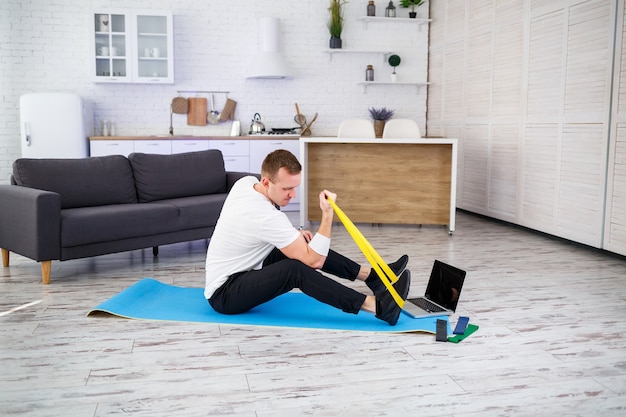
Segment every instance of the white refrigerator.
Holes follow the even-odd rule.
[[[80,158],[89,156],[89,148],[88,137],[93,134],[93,111],[91,106],[78,95],[70,93],[46,92],[42,93],[31,93],[20,96],[21,149],[23,158]]]

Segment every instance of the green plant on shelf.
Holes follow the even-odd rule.
[[[348,2],[345,0],[331,0],[328,9],[330,13],[330,18],[328,24],[328,29],[331,37],[340,38],[343,30],[343,6]]]
[[[411,18],[415,18],[417,13],[415,12],[415,8],[419,6],[424,3],[424,0],[400,0],[400,6],[404,8],[410,8],[411,12],[410,10],[409,17]]]
[[[396,67],[400,65],[401,61],[401,58],[397,55],[394,54],[389,57],[388,60],[389,65],[393,67],[393,74],[396,74]]]

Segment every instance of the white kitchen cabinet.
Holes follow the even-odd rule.
[[[209,140],[177,139],[179,140],[172,140],[171,144],[172,148],[172,154],[201,151],[209,149]]]
[[[141,153],[155,154],[159,154],[163,155],[172,154],[172,141],[170,140],[154,139],[156,140],[134,140],[134,152]]]
[[[127,156],[134,152],[157,154],[172,154],[172,141],[168,139],[140,140],[119,139],[99,140],[90,140],[90,156],[122,155]]]
[[[293,153],[299,160],[299,140],[274,139],[268,140],[262,139],[264,140],[251,140],[249,153],[250,155],[250,172],[255,173],[261,173],[261,166],[264,159],[271,152],[278,149],[285,149]]]
[[[165,12],[131,12],[123,11],[119,12],[101,11],[93,14],[92,67],[92,75],[95,82],[110,83],[155,83],[170,84],[174,83],[173,64],[173,18],[171,13]]]
[[[250,140],[250,172],[255,173],[261,173],[261,166],[263,161],[268,154],[275,150],[282,149],[288,150],[296,156],[300,161],[299,152],[300,148],[298,140],[275,138],[277,139],[261,140]],[[298,211],[300,204],[300,186],[296,191],[296,197],[292,199],[290,204],[282,210],[289,211]]]
[[[134,81],[138,83],[166,83],[173,84],[174,80],[173,49],[173,19],[170,13],[157,14],[149,11],[149,13],[137,13],[134,17],[134,47],[133,51],[136,55],[133,64],[133,73]]]
[[[134,151],[134,145],[132,140],[90,140],[90,156],[94,157],[96,156],[119,155],[127,156]]]
[[[216,139],[214,140],[209,140],[209,149],[217,149],[221,151],[223,155],[226,171],[242,172],[249,172],[250,165],[249,150],[249,140],[231,139],[224,140]]]
[[[92,49],[92,75],[95,82],[129,82],[131,79],[131,54],[132,48],[129,17],[125,14],[121,13],[116,13],[100,12],[93,15],[93,38],[91,43]]]

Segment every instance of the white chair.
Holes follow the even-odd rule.
[[[366,119],[347,119],[340,124],[338,135],[339,138],[355,138],[364,139],[375,138],[375,134],[374,127],[372,122]]]
[[[407,139],[416,139],[421,138],[420,130],[418,124],[414,120],[408,119],[391,119],[386,122],[384,127],[383,134],[382,138]]]

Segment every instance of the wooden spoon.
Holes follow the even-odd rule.
[[[309,136],[311,135],[311,131],[310,129],[312,125],[316,120],[318,116],[318,113],[316,112],[313,118],[306,126],[302,131],[301,134],[301,136]]]

